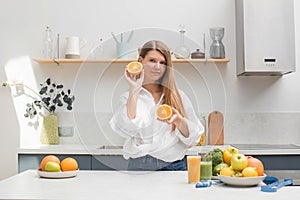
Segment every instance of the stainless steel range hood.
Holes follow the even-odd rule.
[[[237,71],[237,75],[281,75],[293,72],[295,71],[295,45],[294,10],[294,0],[236,0],[236,29]]]

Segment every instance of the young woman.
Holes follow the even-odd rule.
[[[110,122],[112,129],[126,139],[123,150],[123,155],[125,159],[129,159],[128,170],[186,170],[186,153],[188,148],[197,144],[204,129],[197,117],[190,101],[186,95],[178,89],[175,81],[171,56],[169,49],[163,42],[154,40],[146,43],[140,50],[138,61],[143,64],[143,70],[139,76],[129,74],[126,68],[124,74],[126,80],[129,86],[129,91],[121,95],[120,102]],[[155,113],[160,104],[169,104],[172,108],[172,116],[167,120],[158,120]]]

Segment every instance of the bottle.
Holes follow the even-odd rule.
[[[204,130],[203,134],[202,134],[199,142],[198,145],[205,145],[206,143],[206,120],[205,116],[201,115],[200,117],[200,121],[202,124],[204,128]]]
[[[50,27],[47,26],[45,32],[44,45],[43,54],[44,58],[49,58],[47,59],[53,58],[53,46],[52,33]]]
[[[195,186],[196,188],[211,187],[212,185],[212,181],[210,180],[206,181],[203,181],[197,182]]]
[[[180,43],[178,47],[176,48],[174,53],[176,58],[179,59],[185,59],[189,58],[190,54],[190,50],[186,47],[184,40],[184,35],[186,31],[184,29],[184,25],[180,25],[180,32],[179,30],[180,36]]]
[[[99,58],[103,57],[103,48],[102,43],[103,39],[101,38],[100,37],[99,43],[91,50],[90,55],[92,59],[101,59]]]

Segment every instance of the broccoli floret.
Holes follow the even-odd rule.
[[[219,152],[223,154],[223,151],[221,150],[222,149],[217,148],[213,149],[213,152]]]
[[[223,162],[223,154],[219,152],[213,152],[212,157],[212,166],[214,167],[219,164]]]
[[[213,150],[205,154],[204,159],[205,160],[210,160],[211,157],[212,162],[212,166],[213,168],[217,165],[223,162],[223,153],[221,149],[216,148],[216,149]]]

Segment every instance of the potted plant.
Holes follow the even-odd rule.
[[[32,92],[29,96],[34,100],[31,102],[26,104],[26,108],[24,116],[31,119],[37,115],[42,113],[40,111],[44,110],[49,113],[43,116],[43,124],[41,130],[40,139],[43,144],[59,144],[58,129],[58,120],[55,114],[57,107],[61,107],[66,106],[66,110],[73,110],[73,103],[75,99],[75,96],[71,94],[71,89],[64,90],[64,86],[61,84],[57,84],[53,82],[50,78],[47,78],[44,83],[39,84],[41,88],[38,93],[24,83],[16,81],[7,81],[2,84],[3,87],[9,86],[13,86],[24,92],[25,95],[24,88]]]

